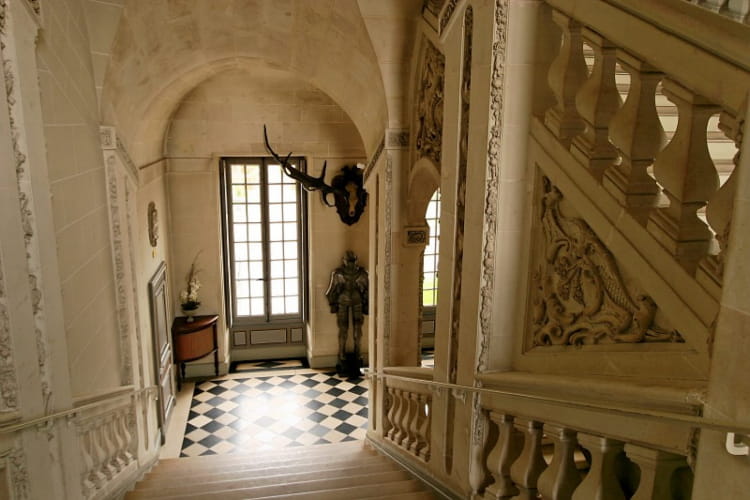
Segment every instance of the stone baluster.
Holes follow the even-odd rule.
[[[576,95],[577,110],[585,124],[583,132],[574,138],[571,153],[582,163],[587,166],[595,177],[600,181],[605,170],[613,164],[618,156],[615,147],[609,142],[609,125],[621,103],[615,79],[615,70],[617,61],[616,48],[613,44],[588,28],[583,28],[583,37],[594,53],[594,62],[590,75]]]
[[[412,421],[417,418],[417,407],[413,392],[404,391],[403,396],[406,407],[401,423],[401,426],[403,430],[403,436],[399,445],[408,450],[416,438],[416,434],[412,432]]]
[[[578,442],[591,453],[591,468],[572,496],[572,500],[625,500],[625,496],[620,485],[617,477],[619,461],[624,457],[623,450],[624,444],[608,438],[578,433]]]
[[[425,409],[425,416],[419,428],[418,433],[424,444],[419,449],[417,455],[425,461],[429,461],[431,446],[431,432],[432,399],[427,395],[421,395],[419,402]]]
[[[519,457],[512,465],[510,471],[511,477],[520,491],[516,498],[522,500],[532,500],[537,498],[537,480],[547,466],[542,452],[543,423],[535,420],[517,418],[514,423],[516,429],[522,432],[524,437],[523,449]]]
[[[397,427],[395,423],[398,410],[398,399],[396,396],[395,390],[391,387],[387,387],[387,391],[390,401],[389,409],[387,415],[387,421],[389,425],[389,428],[386,434],[386,438],[393,441],[395,435],[397,431]]]
[[[582,24],[558,11],[553,11],[552,17],[554,22],[562,29],[562,42],[557,56],[550,66],[548,77],[548,81],[557,103],[545,113],[545,124],[560,141],[568,147],[572,139],[583,130],[584,124],[576,109],[576,95],[587,76],[587,69],[584,56],[581,32]]]
[[[94,482],[97,489],[103,487],[107,480],[108,479],[105,468],[106,454],[104,450],[101,423],[99,422],[93,424],[92,428],[90,432],[93,444],[94,458]]]
[[[409,447],[411,453],[416,455],[419,448],[422,444],[422,438],[419,432],[419,429],[425,417],[424,405],[420,402],[423,395],[416,393],[412,393],[410,397],[414,400],[415,412],[410,424],[410,433],[413,437]]]
[[[471,453],[468,479],[472,494],[470,498],[478,498],[483,491],[489,477],[484,456],[487,451],[487,443],[490,435],[489,420],[486,410],[476,405],[473,410],[477,412],[477,417],[474,423],[470,452]]]
[[[128,464],[134,461],[135,458],[131,452],[132,446],[133,441],[131,433],[131,415],[130,411],[132,410],[126,408],[123,410],[121,422],[123,431],[124,445],[124,449],[123,447],[125,457]],[[133,423],[134,421],[135,415],[133,412]]]
[[[672,477],[675,471],[682,467],[688,467],[685,457],[643,447],[631,444],[625,444],[625,453],[630,460],[637,464],[640,469],[640,479],[636,493],[630,500],[670,500],[674,498],[672,494]]]
[[[399,445],[405,436],[404,429],[402,425],[404,416],[408,411],[408,403],[404,397],[403,391],[399,389],[394,389],[394,394],[398,402],[398,409],[395,415],[394,422],[394,426],[396,430],[393,436],[393,442],[397,445]]]
[[[95,454],[92,435],[87,428],[84,427],[79,430],[79,438],[82,455],[85,468],[83,473],[82,484],[82,490],[84,498],[88,498],[96,488],[94,471],[95,467]]]
[[[750,0],[728,0],[727,7],[727,12],[729,16],[737,20],[742,21],[746,20],[750,11]]]
[[[701,265],[701,270],[709,276],[714,285],[715,293],[718,297],[723,280],[724,261],[728,248],[733,206],[737,191],[737,174],[740,161],[740,147],[742,139],[742,129],[744,120],[739,120],[730,113],[723,111],[720,116],[719,127],[735,144],[738,149],[733,159],[734,168],[725,183],[709,198],[706,209],[706,218],[714,233],[719,246],[719,253],[714,256],[708,256]],[[703,281],[700,276],[699,280]]]
[[[114,433],[116,445],[116,457],[121,469],[128,465],[130,461],[127,455],[127,448],[129,444],[125,437],[126,424],[123,425],[127,418],[127,414],[125,410],[121,410],[115,414],[114,427]]]
[[[645,224],[651,209],[656,203],[659,189],[654,179],[649,175],[648,170],[665,141],[665,137],[655,104],[655,96],[656,88],[663,76],[657,69],[618,48],[617,54],[620,64],[630,75],[630,83],[628,95],[624,103],[615,114],[610,124],[609,133],[610,140],[617,149],[621,160],[604,172],[603,185],[640,222]]]
[[[511,497],[518,494],[519,490],[512,481],[510,472],[511,466],[517,459],[521,451],[521,443],[522,435],[515,429],[513,416],[491,411],[488,415],[491,422],[497,426],[498,432],[497,442],[490,452],[487,458],[487,467],[494,481],[485,489],[485,499],[502,499]]]
[[[573,493],[581,481],[581,476],[576,466],[574,456],[577,444],[575,431],[562,427],[550,424],[545,424],[545,433],[549,439],[553,441],[554,447],[554,453],[551,462],[538,479],[538,490],[544,500],[570,500]]]
[[[106,467],[110,478],[115,476],[121,469],[120,464],[117,459],[118,451],[118,447],[115,439],[115,420],[116,414],[112,412],[104,418],[103,430],[106,453]]]
[[[698,263],[707,253],[713,235],[706,224],[698,217],[697,212],[718,188],[718,175],[708,150],[706,130],[709,118],[718,112],[719,108],[701,96],[695,94],[671,79],[666,79],[663,84],[663,92],[678,108],[679,117],[675,134],[667,146],[658,154],[654,163],[654,174],[669,200],[669,206],[652,211],[647,227],[650,233],[668,249],[685,268],[692,272]]]

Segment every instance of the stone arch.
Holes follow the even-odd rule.
[[[409,174],[406,213],[406,225],[413,225],[424,224],[424,216],[427,205],[435,190],[440,187],[440,173],[439,169],[430,159],[423,157],[416,162],[410,170]]]

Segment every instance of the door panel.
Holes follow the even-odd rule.
[[[151,318],[154,360],[155,361],[154,372],[156,376],[156,384],[159,388],[159,398],[158,407],[159,427],[162,438],[162,444],[164,443],[166,434],[166,427],[175,403],[175,380],[172,359],[172,351],[170,321],[167,304],[166,281],[166,266],[163,261],[154,275],[149,282],[149,294],[151,309]]]

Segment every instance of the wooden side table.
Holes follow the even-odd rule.
[[[218,358],[217,327],[218,315],[203,315],[194,317],[194,321],[187,322],[188,317],[175,317],[172,327],[172,332],[174,351],[174,362],[180,365],[180,376],[178,380],[178,390],[182,389],[181,384],[185,377],[185,363],[199,359],[213,352],[214,358],[215,375],[218,376]]]

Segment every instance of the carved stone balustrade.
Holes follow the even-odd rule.
[[[587,77],[587,69],[583,53],[583,48],[581,32],[581,25],[573,19],[558,11],[553,11],[553,21],[562,29],[562,42],[557,57],[552,63],[549,70],[548,80],[556,100],[556,104],[545,113],[545,124],[562,143],[569,145],[573,138],[583,130],[584,124],[576,108],[576,95]]]
[[[669,206],[655,210],[651,215],[648,225],[649,232],[674,255],[677,260],[690,271],[694,271],[697,264],[707,253],[712,234],[706,224],[698,218],[697,213],[718,188],[718,175],[708,150],[706,131],[709,118],[718,112],[719,108],[703,97],[695,94],[672,79],[665,79],[662,92],[678,107],[679,119],[676,131],[670,142],[657,156],[654,165],[654,173],[669,201]]]
[[[603,183],[606,189],[641,222],[645,223],[649,211],[655,204],[659,190],[655,180],[649,175],[648,170],[665,141],[664,133],[655,104],[656,87],[664,76],[658,69],[618,48],[618,57],[620,64],[630,75],[630,85],[627,98],[612,119],[609,130],[609,138],[620,154],[620,162],[608,169],[605,173]]]
[[[640,476],[638,488],[631,500],[670,500],[674,498],[673,491],[673,475],[677,469],[688,467],[685,457],[632,444],[625,444],[625,451],[628,458],[633,462],[637,464],[640,470]]]
[[[513,416],[489,410],[488,414],[491,424],[497,428],[497,439],[487,455],[487,468],[490,473],[492,482],[486,489],[484,499],[496,499],[507,498],[518,494],[519,490],[511,479],[510,470],[511,466],[521,453],[523,438],[521,434],[515,429]]]
[[[385,417],[385,439],[415,457],[425,462],[429,462],[431,443],[432,393],[428,385],[406,381],[389,379],[386,383],[386,391],[389,401],[389,408]],[[431,370],[418,368],[385,368],[389,373],[426,378],[431,378]]]
[[[544,424],[545,434],[554,444],[554,452],[551,462],[538,479],[538,490],[544,500],[569,500],[581,481],[581,476],[576,466],[574,456],[577,446],[576,431],[552,424]]]
[[[517,430],[521,432],[524,438],[524,444],[521,454],[511,467],[510,472],[511,478],[519,488],[519,495],[515,497],[521,500],[532,500],[537,498],[537,480],[547,466],[543,456],[542,447],[542,432],[543,422],[522,418],[518,418],[514,423]]]
[[[625,495],[620,485],[618,474],[621,462],[624,456],[624,443],[604,437],[579,433],[578,438],[580,444],[591,453],[591,468],[586,476],[572,496],[572,500],[588,500],[594,498],[612,500],[625,500]]]

